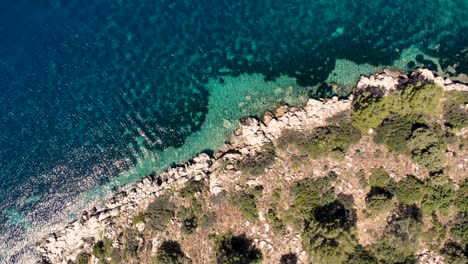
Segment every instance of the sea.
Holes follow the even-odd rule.
[[[360,75],[367,75],[389,67],[407,71],[420,67],[428,68],[439,74],[458,80],[468,80],[468,0],[462,0],[193,0],[0,0],[0,263],[35,263],[38,257],[34,250],[35,243],[45,235],[58,230],[79,215],[80,211],[95,206],[122,187],[150,174],[155,174],[174,164],[186,161],[199,152],[214,153],[236,128],[239,118],[257,116],[282,104],[301,105],[309,98],[347,96]]]

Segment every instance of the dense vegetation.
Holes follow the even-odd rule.
[[[247,238],[243,235],[236,236],[231,233],[227,233],[217,237],[215,242],[216,248],[216,262],[220,264],[241,264],[260,263],[262,259],[262,255],[260,251],[253,245],[251,240]]]
[[[253,221],[257,220],[258,216],[256,202],[257,198],[262,194],[263,188],[262,186],[255,186],[257,187],[247,188],[245,190],[235,194],[231,199],[234,205],[240,210],[241,214],[244,218],[248,220]]]
[[[295,147],[300,153],[305,154],[313,158],[317,158],[323,156],[329,156],[337,158],[342,158],[349,147],[354,143],[358,142],[361,137],[360,131],[349,124],[351,123],[343,123],[339,124],[335,124],[317,128],[310,131],[293,131],[295,130],[286,131],[280,139],[278,144],[281,148],[285,148],[289,146]]]
[[[389,149],[397,154],[407,154],[416,162],[431,171],[437,172],[443,169],[446,163],[445,154],[448,144],[452,139],[451,134],[453,130],[467,126],[468,112],[465,106],[468,97],[466,92],[448,92],[446,96],[441,88],[432,84],[415,83],[407,86],[403,89],[383,97],[379,92],[365,92],[358,94],[354,104],[354,110],[352,114],[352,125],[364,132],[371,128],[375,130],[374,141],[381,144],[386,144]],[[443,128],[438,121],[441,114],[445,119]]]
[[[430,122],[430,115],[437,115],[442,111],[441,106],[441,102],[444,92],[442,88],[433,84],[426,84],[418,83],[414,84],[410,84],[403,89],[390,95],[384,96],[368,92],[360,93],[354,103],[354,111],[352,115],[353,126],[363,131],[366,131],[371,128],[376,128],[382,124],[386,119],[392,116],[396,116],[410,122]]]
[[[275,160],[275,148],[273,144],[267,144],[262,147],[262,150],[255,155],[250,155],[239,163],[239,169],[245,173],[249,174],[253,176],[257,176],[264,173],[265,169],[272,165]]]
[[[191,263],[190,259],[188,259],[182,251],[180,245],[175,241],[164,241],[159,247],[156,255],[153,259],[152,263],[155,264],[187,264]]]

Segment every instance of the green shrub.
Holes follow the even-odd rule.
[[[203,229],[207,230],[212,228],[216,225],[217,219],[216,214],[212,212],[208,212],[204,214],[203,214],[200,221],[200,225]]]
[[[276,200],[277,202],[280,198],[281,200],[282,195],[282,191],[281,188],[275,188],[272,193],[272,198]]]
[[[445,125],[451,128],[458,129],[463,128],[468,126],[468,112],[463,105],[455,103],[456,102],[452,102],[445,106],[444,113]]]
[[[343,124],[339,125],[332,125],[316,128],[309,132],[290,131],[286,131],[279,140],[279,146],[283,148],[288,145],[294,145],[302,154],[306,154],[314,158],[325,156],[331,156],[337,158],[342,158],[350,146],[358,142],[361,137],[360,131],[356,129],[349,124]]]
[[[468,104],[468,91],[448,91],[447,93],[446,91],[446,96],[445,96],[449,102],[451,101],[455,102],[459,104]]]
[[[394,111],[401,116],[414,120],[418,120],[422,117],[429,116],[435,116],[441,113],[441,100],[444,95],[444,90],[440,86],[433,84],[413,85],[409,84],[404,90],[400,91],[400,96],[401,100],[395,107]]]
[[[452,239],[460,243],[463,247],[468,249],[468,214],[464,212],[457,215],[451,225],[450,230],[450,234]]]
[[[371,170],[371,174],[368,180],[369,185],[372,187],[379,187],[384,188],[390,192],[393,192],[396,187],[396,185],[395,181],[391,178],[389,174],[384,168],[380,167]]]
[[[429,214],[434,211],[438,211],[444,214],[446,214],[449,208],[453,203],[455,196],[454,186],[451,182],[446,184],[438,185],[430,185],[425,196],[422,201],[422,206],[423,212]]]
[[[409,175],[403,180],[397,183],[397,186],[394,193],[397,198],[401,203],[410,204],[420,202],[425,193],[425,187],[423,182],[422,182],[412,175]]]
[[[84,252],[80,253],[77,257],[77,264],[88,264],[91,258],[91,257],[92,256],[87,253]]]
[[[466,179],[459,185],[459,189],[456,191],[454,199],[454,206],[459,210],[457,211],[463,212],[468,214],[468,179]]]
[[[390,212],[394,205],[394,203],[392,197],[393,197],[392,193],[385,189],[380,187],[372,187],[368,194],[367,194],[365,199],[366,205],[366,211],[371,214],[374,215]]]
[[[202,181],[193,181],[195,180],[191,181],[183,188],[179,191],[180,196],[185,197],[192,197],[197,193],[201,193],[206,187],[205,183]]]
[[[436,171],[441,169],[445,163],[445,155],[446,145],[443,138],[439,133],[428,128],[421,127],[413,131],[411,136],[407,143],[408,149],[411,154],[411,158],[421,165],[432,171]]]
[[[348,264],[376,264],[378,263],[376,257],[370,252],[364,248],[360,245],[358,245],[350,255],[346,262]]]
[[[410,84],[402,90],[383,97],[367,92],[358,95],[353,103],[352,124],[362,131],[366,131],[371,128],[377,128],[390,114],[399,116],[413,123],[420,122],[430,116],[435,116],[441,111],[440,103],[444,93],[442,88],[433,84]]]
[[[434,250],[438,250],[440,245],[444,241],[446,237],[447,231],[446,225],[441,223],[438,218],[437,214],[433,211],[431,214],[431,226],[428,230],[421,233],[421,238],[424,242],[425,244],[429,245],[429,249]]]
[[[395,97],[391,96],[381,97],[376,96],[368,92],[359,95],[353,103],[354,110],[352,114],[352,122],[353,126],[362,131],[366,131],[372,128],[378,127],[389,114],[391,110],[394,103]]]
[[[379,144],[386,144],[390,150],[399,153],[403,153],[407,151],[407,142],[412,132],[412,128],[413,124],[405,120],[397,119],[388,121],[383,124],[376,129],[376,133],[374,137],[374,141]]]
[[[440,252],[446,261],[446,263],[457,264],[464,264],[468,263],[468,255],[467,248],[463,249],[462,246],[457,243],[453,241],[447,241],[444,245]]]
[[[287,254],[283,255],[282,255],[280,259],[280,264],[297,264],[298,260],[297,255],[292,253]]]
[[[145,219],[144,215],[143,215],[139,213],[137,213],[132,219],[132,223],[135,225],[139,223],[143,223],[145,220]]]
[[[285,232],[285,226],[282,220],[278,217],[275,209],[273,208],[269,208],[266,215],[266,219],[268,220],[272,227],[272,230],[276,233],[281,234]]]
[[[156,198],[153,202],[149,204],[147,209],[144,215],[145,217],[145,221],[146,225],[149,229],[159,231],[163,231],[169,222],[174,216],[174,205],[170,201],[168,196],[163,196]]]
[[[258,216],[256,204],[256,199],[255,195],[244,191],[241,191],[233,200],[234,205],[240,210],[242,216],[246,219],[250,221],[256,221],[258,218]]]
[[[379,261],[385,263],[416,263],[414,255],[418,249],[418,241],[421,230],[421,225],[419,221],[419,215],[415,216],[413,211],[415,207],[403,207],[402,211],[407,209],[410,213],[399,212],[397,218],[392,219],[391,223],[388,223],[385,229],[384,234],[372,248]]]
[[[226,233],[228,234],[221,235],[217,237],[215,242],[216,254],[216,262],[221,264],[239,264],[260,263],[262,259],[262,255],[260,251],[253,245],[251,240],[244,235],[235,236],[231,233]]]
[[[267,144],[262,147],[262,150],[254,155],[249,155],[243,160],[239,163],[239,169],[243,172],[255,176],[263,174],[265,171],[265,169],[273,165],[275,161],[276,154],[275,152],[275,148],[273,144]]]
[[[92,252],[93,255],[99,258],[102,258],[104,256],[104,252],[103,245],[102,241],[101,241],[97,242],[97,243],[93,245]]]
[[[256,186],[251,187],[250,186],[247,190],[248,193],[254,195],[256,199],[257,198],[261,197],[262,193],[263,195],[263,190],[264,190],[263,186],[259,185]]]
[[[357,241],[355,237],[355,219],[352,212],[337,200],[321,206],[315,207],[309,217],[307,217],[304,223],[304,230],[301,236],[303,247],[308,254],[313,263],[344,263],[349,257],[357,245]]]
[[[164,241],[159,247],[155,257],[153,259],[152,263],[155,264],[186,264],[191,263],[190,259],[188,259],[182,251],[180,245],[175,241]]]
[[[290,191],[294,198],[294,207],[298,214],[302,216],[305,219],[309,218],[316,207],[330,203],[334,201],[336,197],[333,187],[332,187],[328,178],[323,178],[315,179],[311,178],[307,178],[296,182],[290,189]]]
[[[140,243],[134,230],[128,229],[127,228],[124,232],[123,243],[123,254],[126,260],[127,259],[138,259],[138,254],[140,250]]]
[[[353,252],[357,244],[357,241],[352,232],[343,227],[337,226],[334,222],[326,223],[320,223],[316,221],[311,221],[306,224],[304,231],[301,236],[303,248],[307,252],[312,263],[334,264],[345,263],[346,261]]]
[[[109,238],[105,238],[101,241],[99,241],[93,245],[92,252],[92,254],[98,258],[102,258],[107,257],[109,256],[112,250],[112,240],[108,239]]]
[[[192,198],[192,202],[190,206],[188,207],[181,207],[177,210],[176,217],[178,221],[182,223],[182,225],[181,229],[183,233],[188,234],[192,234],[196,229],[198,225],[199,219],[201,216],[203,212],[201,204],[193,197]]]
[[[110,260],[109,264],[118,264],[122,263],[122,257],[119,251],[114,249],[115,250],[112,250],[109,256]]]
[[[464,107],[468,102],[468,92],[464,91],[451,91],[446,93],[446,97],[447,99],[444,105],[444,114],[445,124],[449,127],[457,129],[462,128],[468,126],[468,111]]]
[[[350,145],[356,143],[360,140],[361,136],[359,130],[355,129],[351,126],[346,124],[342,124],[341,126],[332,126],[320,127],[313,130],[306,144],[302,145],[302,150],[309,155],[314,158],[320,157],[326,155],[330,155],[333,157],[343,157]]]

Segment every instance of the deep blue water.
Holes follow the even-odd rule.
[[[30,230],[40,230],[51,222],[67,220],[60,213],[79,194],[105,183],[114,176],[133,167],[141,157],[148,153],[183,146],[187,137],[201,129],[207,116],[211,91],[205,87],[210,80],[222,84],[226,79],[248,74],[263,74],[265,81],[275,80],[282,75],[296,78],[296,84],[314,97],[328,96],[333,93],[325,81],[336,66],[336,60],[345,59],[357,64],[392,65],[401,60],[403,51],[416,46],[420,52],[403,63],[406,69],[422,66],[454,76],[468,73],[468,21],[465,15],[468,10],[468,0],[367,1],[363,0],[260,0],[199,0],[195,1],[139,0],[28,0],[0,1],[0,243],[11,245],[8,249],[0,249],[0,261],[18,262],[28,250]],[[307,87],[315,85],[321,88],[309,91]]]

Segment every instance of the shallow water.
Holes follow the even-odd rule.
[[[19,0],[12,2],[0,1],[0,174],[0,243],[9,247],[0,247],[0,262],[30,262],[29,244],[37,237],[54,230],[55,226],[70,219],[86,204],[82,201],[95,200],[120,185],[165,168],[169,164],[186,160],[196,153],[208,149],[216,149],[234,129],[238,118],[250,115],[256,115],[281,103],[300,104],[309,96],[316,97],[333,95],[328,83],[335,82],[343,87],[341,93],[345,94],[361,74],[369,74],[384,66],[394,66],[406,70],[422,66],[453,76],[468,74],[468,21],[464,15],[468,10],[468,0],[410,1],[319,0],[200,1],[44,0]]]

